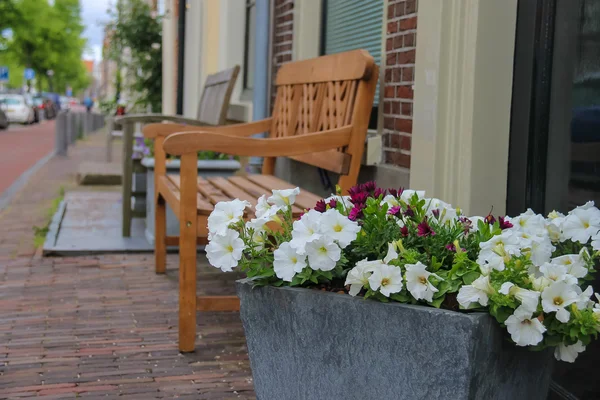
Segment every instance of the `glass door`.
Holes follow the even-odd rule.
[[[507,209],[508,215],[517,215],[530,206],[534,211],[546,213],[555,210],[565,212],[592,199],[600,206],[600,0],[519,0],[515,54],[511,124]],[[596,341],[572,364],[556,363],[550,399],[600,399],[600,381],[592,378],[600,373],[600,344]],[[593,282],[595,292],[600,291],[600,278]]]

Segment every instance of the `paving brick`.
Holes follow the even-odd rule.
[[[168,398],[223,399],[254,399],[251,375],[243,331],[238,313],[201,313],[198,318],[197,352],[182,354],[177,349],[178,255],[168,254],[166,276],[155,275],[152,269],[153,257],[146,254],[110,254],[99,256],[42,258],[33,245],[33,226],[44,226],[47,221],[47,210],[58,193],[58,187],[73,188],[78,163],[83,160],[97,161],[102,159],[104,138],[93,138],[69,150],[69,158],[51,158],[46,167],[36,173],[8,207],[0,212],[0,331],[0,398],[85,399],[114,398],[139,399]],[[233,294],[235,276],[222,274],[208,265],[203,257],[199,257],[199,292]]]

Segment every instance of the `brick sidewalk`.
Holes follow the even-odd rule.
[[[66,258],[42,258],[33,246],[33,225],[42,226],[47,222],[47,210],[61,185],[67,189],[74,186],[76,167],[81,161],[101,161],[104,154],[103,140],[98,137],[74,148],[67,159],[54,158],[38,172],[0,215],[0,398],[17,398],[40,397],[46,399],[86,398],[114,398],[141,399],[164,398],[221,399],[248,399],[254,397],[242,326],[237,313],[201,313],[198,317],[198,334],[195,353],[182,355],[177,350],[177,255],[169,255],[166,277],[153,274],[152,255],[113,255]],[[200,292],[234,291],[230,277],[204,265],[199,267]]]

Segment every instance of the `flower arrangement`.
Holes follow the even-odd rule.
[[[556,359],[573,362],[600,330],[600,304],[592,299],[593,289],[585,283],[592,279],[600,252],[600,212],[591,201],[565,215],[555,212],[545,217],[530,210],[516,217],[465,217],[460,210],[438,199],[425,197],[424,191],[381,189],[371,182],[351,188],[348,196],[335,195],[320,201],[298,219],[294,219],[291,208],[300,189],[274,190],[272,196],[259,198],[254,211],[249,211],[250,202],[238,200],[218,203],[208,219],[209,241],[206,251],[210,264],[227,272],[238,266],[256,285],[297,286],[347,293],[384,302],[392,301],[425,305],[453,310],[487,311],[505,328],[515,344],[537,350],[554,347]]]

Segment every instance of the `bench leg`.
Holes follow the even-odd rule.
[[[164,274],[166,271],[166,202],[159,196],[155,196],[155,272],[158,274]]]
[[[197,296],[196,292],[197,264],[197,249],[196,245],[197,237],[197,206],[196,202],[197,190],[197,153],[182,154],[180,175],[181,177],[180,210],[179,268],[179,350],[183,352],[192,352],[195,348],[196,326],[196,306]]]

